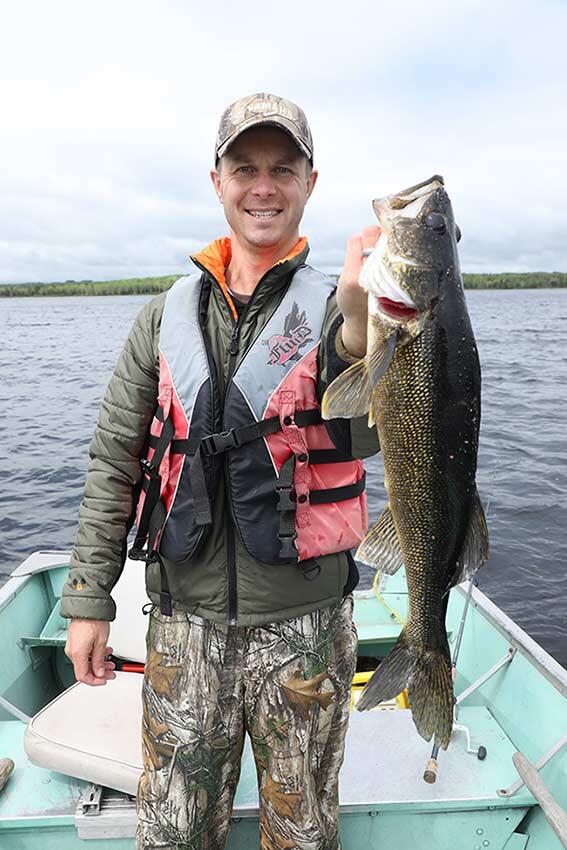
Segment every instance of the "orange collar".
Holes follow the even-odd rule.
[[[227,285],[225,275],[225,271],[231,261],[231,242],[230,237],[222,237],[213,241],[201,251],[190,258],[206,268],[221,288],[230,307],[234,320],[238,322],[238,314]],[[304,237],[300,237],[295,245],[287,256],[277,261],[276,266],[291,259],[299,254],[305,247],[308,240]]]

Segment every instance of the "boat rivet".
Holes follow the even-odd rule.
[[[475,845],[474,850],[482,850],[481,846],[479,845]]]
[[[43,785],[44,784],[47,784],[51,782],[51,780],[50,778],[46,778],[42,780]]]
[[[488,847],[490,843],[488,840],[484,840],[483,842],[483,846],[486,847]]]
[[[484,831],[482,828],[478,828],[476,831],[477,835],[481,835],[485,832]]]
[[[370,817],[376,817],[378,814],[378,812],[376,811],[370,811],[369,813]]]

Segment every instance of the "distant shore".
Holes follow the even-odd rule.
[[[104,295],[123,295],[159,293],[168,289],[181,274],[157,277],[135,278],[96,282],[91,280],[42,283],[0,284],[0,297]],[[521,289],[544,288],[567,288],[567,273],[555,272],[526,273],[463,274],[465,289]]]

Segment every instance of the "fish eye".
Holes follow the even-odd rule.
[[[436,233],[443,234],[446,230],[446,221],[444,216],[438,212],[430,212],[425,217],[424,223],[427,228],[432,230]]]
[[[460,227],[457,225],[455,225],[456,229],[456,239],[457,243],[460,242],[462,235]]]

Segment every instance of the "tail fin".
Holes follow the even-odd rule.
[[[409,701],[413,719],[419,734],[428,741],[435,735],[435,743],[446,750],[451,737],[453,718],[453,693],[450,656],[448,643],[434,650],[420,651],[409,642],[405,626],[393,649],[372,676],[356,706],[358,710],[370,710],[384,700],[395,698],[407,685]]]

